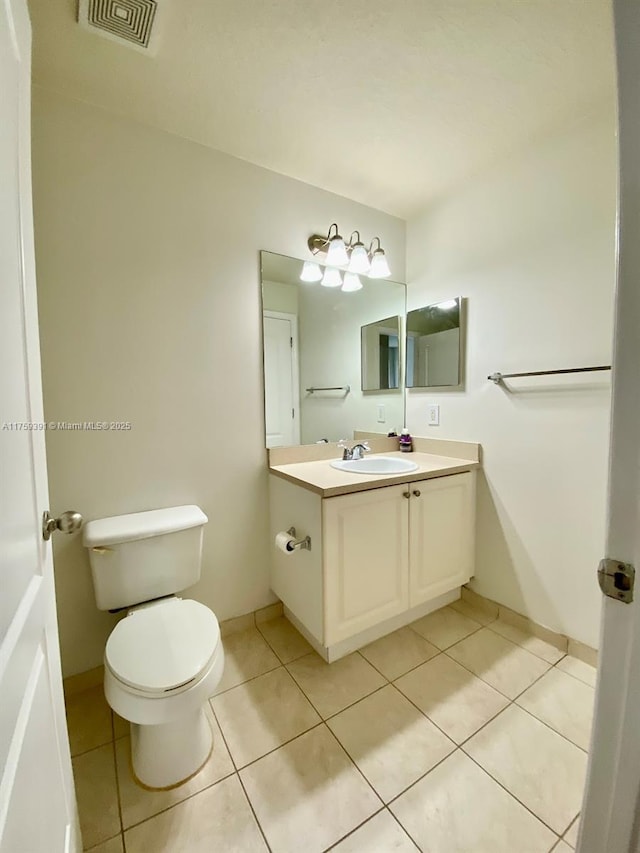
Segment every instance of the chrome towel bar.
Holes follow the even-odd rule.
[[[563,369],[554,370],[534,371],[517,373],[505,374],[498,372],[491,374],[487,378],[496,384],[500,384],[504,379],[537,376],[541,376],[565,374],[572,374],[588,372],[607,371],[612,369],[610,365],[599,366]]]
[[[351,389],[349,384],[344,386],[318,387],[313,386],[305,389],[308,393],[312,394],[319,391],[342,391],[347,395]]]

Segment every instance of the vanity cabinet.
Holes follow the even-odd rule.
[[[287,555],[273,547],[271,587],[287,608],[287,614],[327,660],[335,659],[446,603],[442,596],[453,591],[449,601],[456,597],[458,588],[469,580],[473,573],[475,514],[475,470],[462,473],[366,490],[325,498],[276,476],[270,475],[271,535],[294,525],[297,537],[311,535],[311,551],[300,550]]]
[[[325,615],[324,631],[326,644],[331,645],[407,610],[409,606],[409,539],[408,535],[409,501],[402,496],[408,491],[405,485],[397,485],[325,499],[323,503],[323,544]]]

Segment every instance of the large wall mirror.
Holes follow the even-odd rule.
[[[462,298],[454,298],[408,312],[406,324],[406,384],[407,388],[458,386],[462,384],[462,339],[461,328]]]
[[[404,426],[403,337],[401,320],[406,313],[406,286],[402,283],[362,277],[363,289],[353,292],[299,280],[304,261],[263,251],[261,255],[266,442],[267,447],[286,446],[352,438],[354,430],[386,433]],[[367,381],[363,360],[367,362]]]

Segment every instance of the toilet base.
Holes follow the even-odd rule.
[[[143,787],[156,790],[172,788],[184,783],[202,768],[211,754],[213,746],[213,738],[211,726],[202,707],[195,712],[172,722],[153,725],[130,724],[131,734],[131,758],[134,777]]]

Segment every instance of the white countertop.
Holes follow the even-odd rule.
[[[437,455],[423,452],[410,452],[393,451],[377,454],[391,457],[401,457],[418,465],[416,471],[381,475],[377,474],[367,475],[343,471],[331,467],[331,462],[341,457],[337,456],[332,460],[309,461],[270,466],[269,471],[275,475],[316,493],[324,498],[347,494],[359,491],[449,475],[472,470],[480,467],[480,463],[476,460]]]

